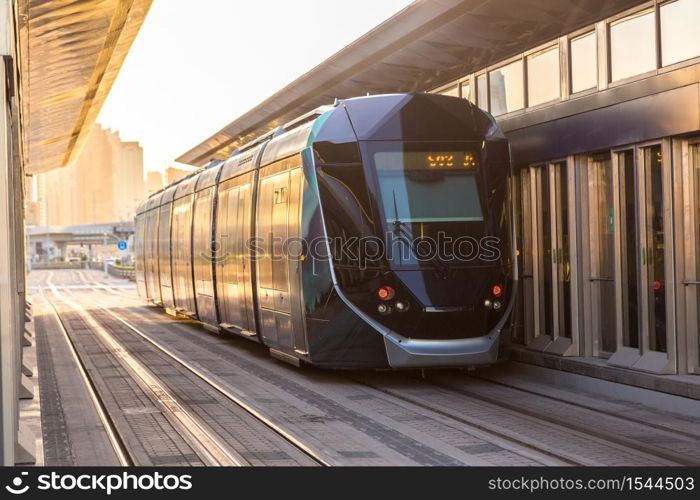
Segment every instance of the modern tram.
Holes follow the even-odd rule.
[[[237,149],[227,160],[214,162],[149,197],[139,208],[136,218],[135,252],[138,293],[171,314],[197,319],[208,329],[236,334],[265,345],[272,356],[291,363],[343,369],[386,368],[403,369],[490,364],[497,360],[500,345],[509,339],[517,284],[517,269],[510,190],[511,164],[508,143],[492,117],[464,99],[425,93],[378,95],[346,99],[319,108]]]

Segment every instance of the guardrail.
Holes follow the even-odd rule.
[[[31,270],[44,270],[67,269],[84,269],[85,267],[84,262],[31,262]]]
[[[108,274],[116,277],[125,278],[134,281],[135,279],[135,266],[119,266],[112,264],[108,264]]]
[[[90,262],[83,261],[81,262],[31,262],[31,270],[49,270],[72,269],[89,269],[102,271],[105,265],[101,262],[90,261]],[[107,271],[109,275],[134,281],[135,279],[135,266],[130,266],[118,265],[109,263],[107,267]]]
[[[47,269],[92,269],[96,271],[100,271],[104,270],[104,263],[92,261],[88,262],[85,261],[81,262],[32,262],[32,270]],[[118,278],[123,278],[132,281],[136,280],[136,269],[132,266],[118,266],[115,264],[107,264],[107,273],[111,276]]]
[[[115,265],[117,264],[108,263],[107,270],[108,274],[115,277],[124,278],[133,281],[135,280],[135,267],[131,266]],[[88,264],[89,269],[102,271],[104,268],[104,263],[101,262],[91,261]]]

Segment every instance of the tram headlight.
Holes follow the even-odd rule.
[[[493,304],[491,300],[490,299],[486,299],[485,301],[484,299],[484,307],[488,309],[491,309],[493,306]]]
[[[395,307],[398,312],[404,312],[408,310],[409,308],[409,303],[405,301],[398,301],[395,303]]]
[[[382,303],[377,306],[377,311],[382,315],[387,315],[391,313],[392,312],[392,308],[389,304]]]
[[[493,309],[496,310],[496,311],[501,309],[502,305],[500,301],[495,301],[493,304]]]

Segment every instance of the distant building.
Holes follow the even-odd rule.
[[[133,219],[137,208],[145,196],[145,188],[143,164],[143,150],[137,141],[122,142],[119,138],[118,132],[113,132],[110,137],[114,159],[113,182],[114,209],[117,221],[124,221]]]
[[[184,169],[173,167],[168,167],[165,172],[166,180],[166,185],[178,180],[186,175],[190,174],[195,169]]]
[[[145,184],[143,178],[143,151],[138,142],[125,142],[120,139],[118,133],[102,128],[99,124],[95,124],[76,162],[64,168],[52,170],[37,176],[36,182],[37,204],[37,225],[58,225],[81,224],[129,220],[133,218],[136,207],[145,196]]]
[[[148,196],[155,192],[159,190],[164,186],[163,177],[162,173],[158,171],[147,171],[146,174],[146,196]]]

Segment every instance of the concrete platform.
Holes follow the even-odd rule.
[[[510,359],[519,362],[617,383],[696,400],[700,400],[700,376],[694,375],[661,375],[608,365],[605,359],[574,357],[565,357],[543,352],[538,352],[516,346],[512,348]]]
[[[19,408],[19,416],[21,425],[28,431],[26,435],[30,440],[34,440],[33,446],[30,445],[30,453],[34,452],[34,465],[43,467],[44,463],[43,442],[41,420],[41,402],[37,371],[37,356],[36,343],[33,341],[32,345],[23,347],[22,359],[23,365],[23,375],[29,380],[33,398],[20,399]],[[17,458],[21,458],[19,453]],[[33,329],[33,320],[31,324]]]
[[[35,386],[40,394],[41,408],[42,462],[48,466],[71,466],[78,465],[111,466],[120,465],[108,437],[88,392],[70,348],[46,302],[36,296],[34,310],[38,365],[34,373],[38,372],[38,382]]]

